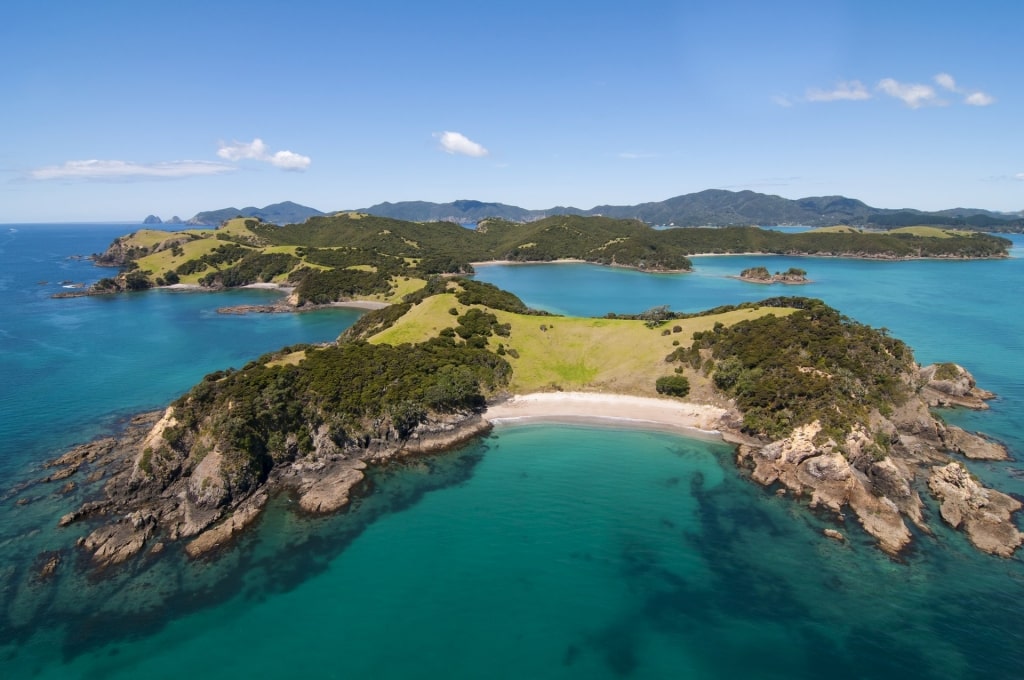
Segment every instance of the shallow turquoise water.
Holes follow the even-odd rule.
[[[479,677],[907,678],[1018,677],[1024,665],[1023,564],[979,555],[961,536],[940,526],[935,537],[920,536],[904,563],[891,562],[853,523],[843,527],[846,545],[823,539],[819,531],[835,522],[750,484],[735,471],[729,446],[661,433],[574,426],[500,426],[493,436],[451,453],[375,474],[373,491],[350,513],[314,521],[295,518],[281,497],[235,550],[212,563],[188,564],[175,549],[96,581],[77,574],[73,548],[52,584],[35,584],[29,574],[37,552],[70,545],[77,535],[52,529],[54,518],[76,500],[45,496],[22,508],[9,495],[0,502],[0,671],[6,677],[288,677],[474,678]],[[94,280],[108,273],[65,256],[96,251],[130,227],[0,227],[0,370],[0,475],[13,483],[66,443],[84,440],[128,414],[167,403],[208,371],[244,363],[280,345],[332,339],[356,317],[351,312],[225,317],[215,308],[267,296],[257,291],[232,295],[153,292],[111,299],[49,300],[56,285],[39,280]],[[921,361],[952,360],[966,364],[1000,398],[989,412],[946,417],[1003,438],[1021,458],[1024,380],[1017,298],[1024,289],[1024,261],[871,263],[820,259],[719,257],[698,259],[696,275],[662,276],[576,265],[480,268],[478,277],[518,292],[529,304],[580,314],[639,311],[662,303],[687,311],[780,293],[819,296],[859,320],[886,327],[912,345]],[[800,265],[816,283],[798,288],[763,287],[726,278],[758,263],[777,271]],[[1020,463],[971,465],[973,471],[1000,487],[1024,493]]]

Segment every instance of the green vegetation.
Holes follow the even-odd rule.
[[[918,225],[919,226],[912,226],[902,227],[890,230],[888,233],[893,234],[908,234],[916,236],[936,238],[949,238],[969,236],[972,232],[963,230],[959,230],[943,229],[938,227]]]
[[[678,349],[667,359],[701,367],[711,376],[716,387],[734,398],[744,417],[744,428],[752,434],[776,439],[789,434],[793,428],[817,420],[823,425],[822,435],[841,441],[855,422],[867,422],[871,409],[884,413],[907,399],[909,387],[905,380],[914,365],[911,352],[901,341],[888,337],[886,333],[852,321],[820,301],[801,298],[779,298],[778,302],[800,310],[784,318],[765,316],[728,326],[718,324],[711,330],[695,334],[692,347]]]
[[[748,279],[753,279],[759,281],[770,281],[772,277],[768,269],[763,266],[754,267],[745,269],[741,272],[741,278]]]
[[[250,218],[231,219],[217,230],[193,230],[174,233],[145,230],[117,239],[97,261],[136,270],[152,284],[168,283],[170,271],[182,282],[217,288],[273,281],[296,285],[299,303],[321,303],[364,298],[394,300],[413,291],[419,283],[399,287],[396,282],[421,282],[435,275],[459,275],[473,272],[472,262],[496,261],[543,262],[574,259],[601,264],[627,266],[649,271],[686,271],[691,269],[690,254],[752,252],[894,258],[925,257],[1006,257],[1009,241],[982,233],[918,227],[885,233],[856,231],[845,227],[792,234],[752,227],[698,228],[655,230],[636,220],[559,215],[524,224],[490,218],[472,231],[448,222],[414,223],[353,212],[312,218],[302,224],[280,227]],[[108,290],[127,289],[126,281],[119,279]],[[469,290],[464,295],[494,295]]]
[[[689,381],[685,376],[679,375],[659,377],[656,381],[656,392],[659,394],[665,394],[670,396],[683,397],[687,396],[690,391],[690,386]]]
[[[233,492],[245,492],[262,482],[275,464],[311,453],[314,437],[326,437],[338,446],[369,446],[372,440],[407,437],[414,427],[434,413],[470,412],[483,406],[485,397],[506,384],[511,370],[507,362],[489,351],[441,337],[427,342],[403,346],[374,345],[354,339],[329,348],[289,348],[246,365],[242,370],[213,373],[173,405],[178,425],[165,431],[165,445],[186,459],[198,444],[221,451],[221,469]],[[153,469],[151,452],[145,462]]]
[[[446,292],[428,296],[385,322],[383,315],[391,310],[382,310],[364,316],[351,330],[352,337],[367,338],[371,343],[396,345],[422,342],[451,330],[450,338],[462,337],[453,326],[453,307],[461,319],[479,318],[493,334],[476,333],[473,342],[497,352],[499,345],[505,351],[514,370],[508,386],[512,391],[523,393],[558,388],[600,390],[629,394],[652,395],[652,388],[665,371],[663,357],[674,349],[678,338],[690,338],[693,333],[712,329],[715,324],[727,325],[764,315],[785,315],[793,312],[783,302],[723,307],[708,313],[680,314],[656,307],[657,322],[637,315],[629,318],[588,318],[541,316],[480,307],[480,317],[460,301],[465,286],[473,287],[477,282],[450,281]]]
[[[959,378],[961,374],[960,370],[955,363],[946,362],[937,365],[933,378],[936,380],[955,380]]]
[[[798,425],[819,420],[825,435],[839,440],[856,423],[866,423],[873,408],[884,413],[907,397],[912,355],[902,342],[850,320],[816,299],[781,297],[694,314],[676,314],[661,306],[632,318],[578,318],[532,315],[516,296],[476,281],[434,277],[404,302],[367,313],[330,347],[290,346],[235,370],[213,373],[174,404],[175,425],[164,432],[164,443],[145,454],[140,464],[153,477],[168,482],[182,465],[196,465],[199,456],[216,450],[231,496],[246,492],[264,481],[274,465],[323,450],[327,441],[340,449],[384,445],[408,438],[417,426],[442,414],[477,412],[494,393],[583,388],[629,394],[687,397],[694,389],[702,399],[715,399],[716,390],[732,398],[744,414],[744,429],[758,437],[782,437]],[[347,269],[333,271],[364,275],[372,272]],[[887,452],[880,439],[876,456]],[[666,362],[675,372],[666,376]]]

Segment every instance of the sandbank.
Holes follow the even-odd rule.
[[[719,423],[726,410],[719,407],[676,400],[615,394],[580,392],[547,392],[517,395],[505,401],[489,406],[483,417],[497,425],[527,421],[570,422],[598,420],[629,427],[681,430],[690,435],[720,436]]]

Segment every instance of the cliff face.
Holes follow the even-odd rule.
[[[907,522],[928,534],[932,533],[921,493],[925,485],[940,504],[940,516],[951,527],[962,530],[979,550],[1008,558],[1024,541],[1024,536],[1015,526],[1011,514],[1022,507],[1020,501],[985,487],[969,475],[963,463],[950,456],[952,451],[970,458],[1007,459],[1005,447],[983,437],[942,423],[927,411],[933,392],[945,393],[946,386],[935,380],[936,366],[927,366],[910,378],[920,386],[920,391],[886,418],[876,411],[871,417],[870,430],[887,433],[887,447],[879,447],[878,436],[871,436],[867,425],[858,425],[841,441],[821,437],[821,424],[816,422],[796,428],[788,437],[766,443],[739,437],[740,418],[734,417],[732,431],[726,436],[742,441],[737,450],[737,463],[750,471],[751,478],[763,485],[779,485],[784,492],[806,499],[810,507],[830,510],[841,520],[849,509],[865,531],[877,539],[880,549],[895,556],[913,540]],[[976,407],[992,394],[977,389],[972,376],[958,365],[954,370],[965,388],[959,399]]]

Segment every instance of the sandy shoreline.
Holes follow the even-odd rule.
[[[680,430],[692,435],[720,436],[719,423],[726,410],[715,406],[665,399],[613,394],[574,392],[518,394],[506,401],[488,407],[484,417],[496,425],[528,421],[570,422],[585,421],[601,421],[626,426]]]

